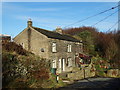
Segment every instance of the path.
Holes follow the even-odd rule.
[[[120,78],[88,78],[90,79],[86,79],[77,81],[74,83],[65,87],[60,88],[60,90],[76,90],[80,89],[81,90],[81,89],[90,88],[88,89],[92,90],[96,88],[98,88],[104,90],[120,90]]]

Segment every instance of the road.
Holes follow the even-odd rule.
[[[98,77],[100,78],[92,78],[76,81],[76,82],[65,87],[59,88],[61,90],[78,90],[79,88],[79,90],[83,89],[87,89],[87,88],[91,90],[95,89],[96,88],[100,89],[101,90],[120,90],[120,78],[102,78]]]

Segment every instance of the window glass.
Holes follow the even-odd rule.
[[[52,52],[57,52],[56,47],[56,43],[52,43]]]
[[[68,45],[67,47],[67,51],[70,52],[71,52],[71,45]]]

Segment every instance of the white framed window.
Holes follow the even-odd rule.
[[[71,45],[69,43],[67,47],[67,52],[71,52],[72,50],[71,49]]]
[[[55,59],[53,59],[52,62],[52,68],[56,68],[57,63]]]
[[[52,43],[52,52],[57,52],[56,47],[56,43],[54,43],[56,42]]]
[[[71,67],[72,65],[72,58],[70,56],[67,60],[68,64],[68,67]]]

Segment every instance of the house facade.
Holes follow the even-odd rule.
[[[73,68],[77,66],[76,59],[77,56],[78,58],[79,53],[83,51],[82,48],[82,42],[68,35],[62,34],[62,30],[61,28],[57,28],[56,31],[50,31],[35,27],[32,26],[32,22],[30,19],[27,23],[27,28],[26,28],[14,38],[14,42],[23,46],[23,48],[35,54],[35,55],[39,55],[41,58],[45,58],[51,62],[51,67],[57,69],[57,73],[68,72],[72,70]]]

